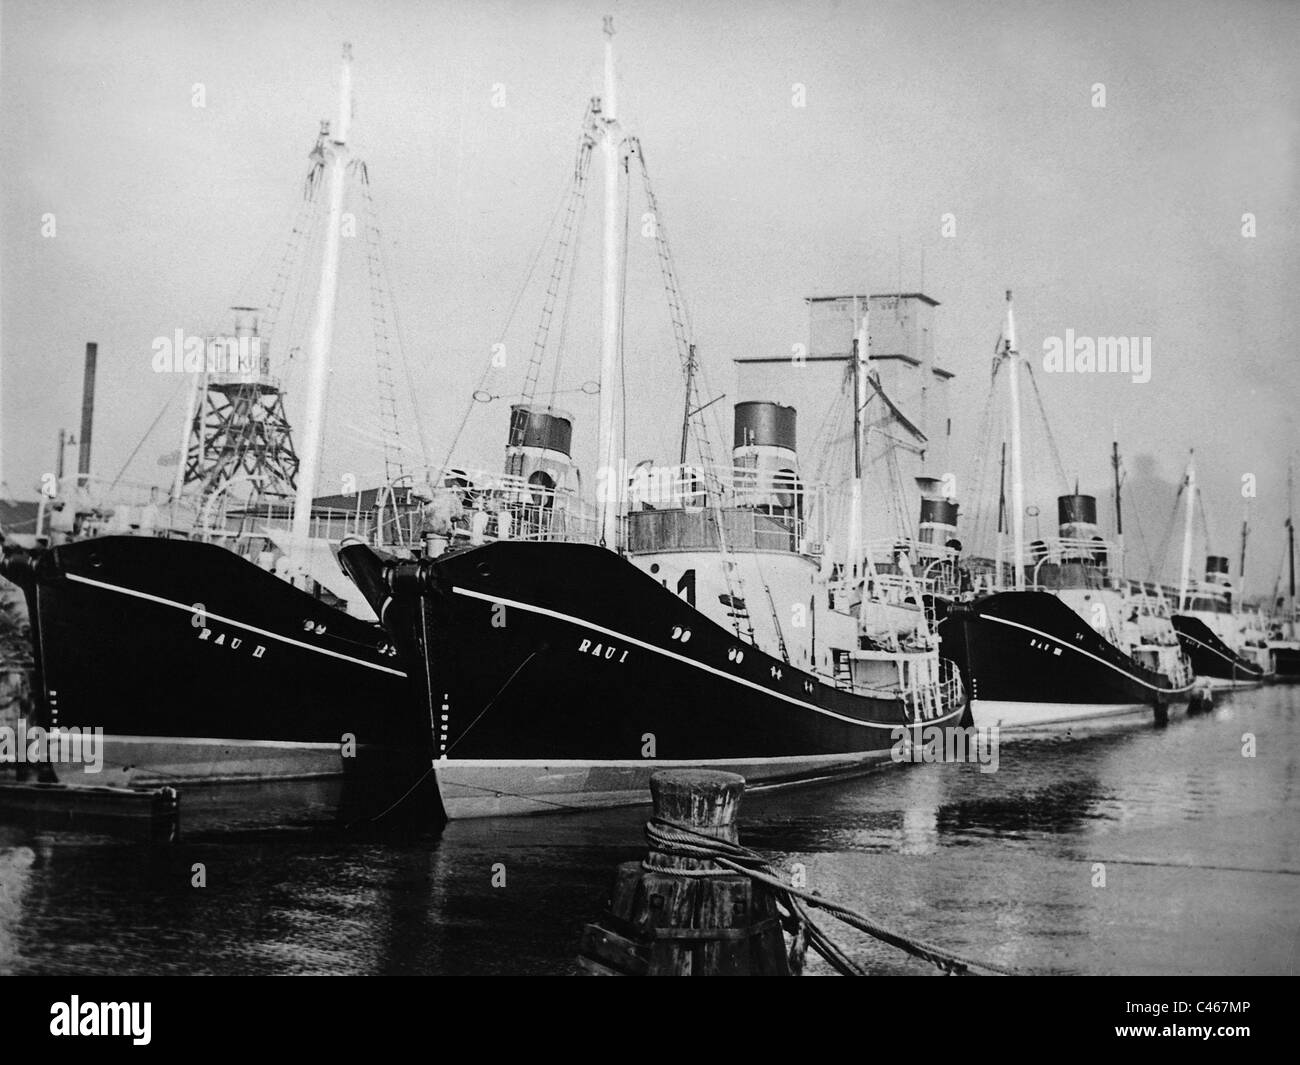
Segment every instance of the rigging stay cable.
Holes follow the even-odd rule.
[[[375,234],[371,249],[375,259],[372,269],[377,269],[378,277],[372,277],[372,285],[380,291],[381,309],[391,318],[393,335],[404,374],[419,446],[419,456],[422,466],[427,470],[430,464],[427,437],[401,326],[397,300],[392,288],[386,248],[380,224],[378,208],[368,173],[368,167],[363,163],[361,168],[363,193],[368,215],[368,232]],[[396,429],[396,394],[391,382],[391,362],[388,367],[388,388],[391,394],[392,417],[394,422],[394,441],[398,452],[410,450],[401,440]]]
[[[989,387],[976,436],[978,444],[972,457],[971,479],[972,485],[971,498],[974,502],[972,519],[971,544],[980,544],[989,524],[987,507],[983,506],[987,472],[988,447],[993,419],[993,409],[997,386],[997,375],[1000,362],[994,361]]]
[[[110,490],[116,488],[122,477],[172,405],[185,387],[190,381],[188,374],[182,374],[178,385],[133,449],[111,483]],[[183,463],[186,456],[180,455],[177,460]]]
[[[523,297],[549,242],[551,233],[566,203],[569,178],[565,177],[558,202],[547,227],[534,253],[525,275],[510,304],[505,323],[500,332],[497,343],[501,344],[508,333]],[[476,388],[465,408],[464,412],[438,472],[439,479],[446,473],[476,402],[474,395],[482,391],[493,369],[492,354],[490,354]]]
[[[1033,390],[1053,461],[1064,492],[1068,493],[1071,488],[1051,426],[1033,369],[1032,363],[1027,360],[1022,361],[1026,368]]]
[[[1158,580],[1158,575],[1164,568],[1173,531],[1178,515],[1178,507],[1187,486],[1186,478],[1180,485],[1175,497],[1169,522],[1160,542],[1161,552],[1157,562],[1150,567],[1147,578],[1150,583]]]
[[[279,262],[261,325],[269,342],[276,329],[291,275],[302,254],[304,245],[310,246],[313,241],[321,213],[318,193],[320,165],[313,167],[305,182],[303,195],[294,213],[289,235]],[[236,469],[242,468],[257,424],[257,419],[249,417],[235,443],[229,460]],[[194,411],[194,422],[187,428],[187,440],[198,428],[200,436],[206,416],[207,396],[199,396]],[[296,299],[300,300],[306,271],[299,271],[299,285]],[[181,454],[177,460],[183,464],[188,463],[188,454]],[[291,367],[293,348],[286,346],[290,354],[286,362]],[[261,265],[265,252],[255,265],[255,269]],[[250,270],[249,278],[244,279],[246,287],[254,271]],[[296,303],[293,313],[297,313]]]
[[[307,249],[313,248],[320,236],[321,220],[324,215],[323,202],[319,196],[321,167],[317,166],[308,176],[304,190],[304,199],[295,217],[286,249],[273,285],[267,309],[268,342],[278,324],[291,273]],[[233,464],[240,469],[245,461],[258,420],[250,417],[246,421],[233,450]],[[290,339],[294,334],[294,322],[298,314],[307,282],[307,271],[299,268],[297,289],[288,325]],[[294,346],[287,344],[285,366],[282,379],[287,385],[292,374]],[[201,397],[195,409],[200,425],[205,415],[203,406],[207,397]]]

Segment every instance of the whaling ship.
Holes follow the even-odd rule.
[[[825,491],[805,483],[796,448],[796,409],[766,400],[736,404],[730,462],[714,462],[700,402],[697,367],[658,205],[656,236],[686,388],[681,461],[674,466],[625,468],[617,458],[616,396],[621,352],[621,174],[641,146],[622,132],[615,113],[612,42],[606,41],[604,100],[594,100],[574,175],[580,181],[597,142],[605,157],[605,240],[599,426],[600,486],[595,502],[584,499],[572,452],[573,418],[524,394],[511,411],[504,475],[450,472],[442,488],[448,518],[446,551],[423,561],[386,561],[362,543],[342,547],[341,560],[383,621],[420,690],[413,715],[436,722],[434,769],[445,814],[451,818],[541,812],[645,801],[650,773],[667,765],[731,768],[759,786],[829,777],[887,759],[909,726],[960,723],[966,710],[959,676],[940,656],[923,609],[924,585],[905,562],[870,588],[861,557],[863,430],[859,416],[868,385],[865,324],[850,365],[854,458],[847,553],[833,557]],[[686,436],[695,441],[699,461],[687,462]]]
[[[1191,580],[1194,519],[1198,499],[1194,455],[1189,462],[1181,490],[1186,493],[1183,560],[1173,623],[1197,676],[1215,688],[1236,688],[1255,687],[1272,678],[1273,672],[1264,624],[1257,611],[1244,609],[1234,592],[1229,574],[1229,559],[1223,555],[1207,554],[1204,581]]]
[[[256,364],[207,375],[192,391],[175,488],[166,505],[83,507],[67,543],[25,550],[8,543],[0,572],[23,589],[27,601],[35,661],[36,725],[104,729],[104,766],[89,784],[259,780],[342,775],[423,756],[429,729],[409,727],[406,669],[379,624],[347,611],[347,596],[369,609],[342,575],[320,535],[331,521],[313,506],[333,321],[350,114],[350,54],[345,47],[339,121],[332,133],[324,123],[306,188],[307,211],[327,192],[328,209],[311,347],[304,448],[300,467],[283,416],[279,386],[259,343]],[[265,469],[252,479],[262,502],[214,516],[235,483],[229,476],[199,479],[197,501],[183,497],[184,469],[202,467],[200,431],[207,416],[226,418],[211,442],[221,469],[241,468],[276,445],[293,461],[280,480],[297,492],[292,505],[274,502]],[[90,484],[84,468],[73,495],[84,502]],[[218,397],[206,413],[198,407],[202,387]],[[59,779],[70,780],[80,767],[59,765]],[[322,575],[324,564],[335,566],[338,582]]]
[[[1077,493],[1058,498],[1059,537],[1034,541],[1031,552],[1025,552],[1024,521],[1025,510],[1019,413],[1019,358],[1010,292],[994,375],[1005,371],[1010,392],[1011,426],[1013,559],[1009,576],[999,564],[991,593],[949,604],[939,627],[945,653],[959,663],[968,685],[974,723],[1004,728],[1049,726],[1085,719],[1144,711],[1165,713],[1170,704],[1188,700],[1194,681],[1191,668],[1178,645],[1165,603],[1122,577],[1119,551],[1099,535],[1095,498]]]

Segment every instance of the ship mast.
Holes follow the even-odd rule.
[[[1238,602],[1244,606],[1245,600],[1245,587],[1247,546],[1249,531],[1249,507],[1247,503],[1243,508],[1243,517],[1241,537],[1239,576],[1240,585],[1238,591]]]
[[[1120,459],[1117,437],[1118,432],[1116,427],[1112,444],[1112,462],[1114,477],[1114,491],[1116,522],[1116,542],[1122,557],[1124,538],[1122,515],[1122,493]]]
[[[326,149],[328,174],[329,206],[324,250],[313,327],[309,349],[303,444],[292,523],[292,540],[296,550],[304,550],[309,539],[312,504],[318,482],[329,375],[330,352],[334,325],[346,165],[348,160],[347,142],[352,108],[351,91],[351,44],[344,44],[340,81],[339,118]]]
[[[862,414],[866,403],[866,379],[865,364],[869,343],[869,306],[862,312],[852,346],[853,428],[854,468],[851,490],[849,536],[849,563],[846,569],[848,577],[855,579],[861,574],[864,553],[862,521],[863,457],[864,451]],[[858,305],[855,297],[855,319],[857,315]]]
[[[1196,491],[1194,456],[1194,450],[1189,459],[1186,484],[1187,494],[1182,563],[1179,588],[1179,611],[1186,609],[1192,553],[1194,510],[1194,499]]]
[[[1289,463],[1288,472],[1288,516],[1286,525],[1287,529],[1288,545],[1289,595],[1291,620],[1295,621],[1296,609],[1296,602],[1294,536],[1293,483],[1293,467]]]
[[[680,449],[680,462],[681,472],[679,476],[686,478],[685,469],[688,457],[688,446],[692,401],[694,390],[694,377],[696,366],[695,345],[691,342],[688,346],[688,354],[685,385],[685,394]]]
[[[1012,519],[1014,572],[1014,589],[1024,590],[1024,493],[1018,368],[1019,360],[1012,303],[1012,292],[1007,290],[1007,310],[1004,334],[1005,349],[1008,365],[1008,377],[1010,396]]]
[[[615,395],[620,343],[621,233],[618,216],[620,193],[620,149],[623,138],[617,119],[616,85],[612,39],[614,31],[612,16],[604,19],[605,48],[604,55],[604,97],[602,101],[602,144],[604,164],[604,202],[602,330],[599,406],[598,449],[604,480],[601,504],[599,540],[602,546],[610,542],[618,549],[618,519],[621,488],[615,425]]]

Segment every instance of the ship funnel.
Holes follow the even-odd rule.
[[[923,476],[915,478],[921,496],[918,538],[921,554],[939,554],[943,548],[960,550],[962,543],[956,538],[958,522],[958,502],[945,495],[944,482],[937,478]]]
[[[738,453],[743,449],[762,448],[778,449],[787,452],[793,458],[796,453],[796,408],[772,402],[739,402],[735,406],[735,420],[734,451]]]
[[[1206,560],[1205,580],[1207,584],[1223,586],[1230,586],[1229,569],[1229,559],[1225,556],[1209,555]]]
[[[1059,535],[1062,539],[1091,540],[1098,538],[1096,498],[1092,496],[1075,493],[1058,497],[1058,515]]]
[[[512,405],[506,454],[505,473],[525,479],[534,497],[533,502],[540,505],[550,505],[554,500],[556,490],[570,489],[575,470],[571,455],[573,419],[571,415],[552,408],[521,403]]]
[[[734,439],[732,457],[736,472],[736,501],[739,506],[753,507],[765,513],[798,514],[802,512],[802,487],[799,481],[796,442],[797,413],[794,407],[766,401],[736,403],[734,410]]]

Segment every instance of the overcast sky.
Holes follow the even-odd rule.
[[[716,392],[734,390],[733,357],[787,352],[806,337],[806,295],[921,288],[937,299],[938,351],[954,380],[955,453],[972,453],[1006,288],[1015,289],[1021,351],[1037,361],[1049,335],[1151,337],[1152,377],[1038,375],[1068,475],[1104,492],[1112,428],[1118,427],[1148,541],[1163,533],[1188,449],[1196,447],[1213,544],[1236,561],[1244,473],[1256,474],[1252,591],[1271,589],[1283,553],[1287,456],[1297,450],[1300,137],[1300,5],[1288,2],[1066,3],[415,2],[7,0],[0,5],[0,133],[3,137],[2,299],[4,475],[10,494],[33,499],[40,474],[53,468],[57,429],[77,427],[84,342],[101,345],[94,471],[112,478],[171,400],[125,476],[166,483],[158,458],[178,445],[177,380],[151,370],[153,338],[223,328],[231,303],[263,302],[290,224],[319,120],[333,114],[340,43],[354,44],[356,151],[367,160],[384,224],[388,264],[432,460],[442,461],[547,225],[571,164],[585,99],[599,88],[602,14],[615,16],[624,122],[642,139],[671,232],[701,354]],[[628,301],[631,456],[672,457],[680,392],[652,246],[633,233]],[[347,245],[322,491],[335,489],[340,473],[377,471],[364,261]],[[594,436],[595,399],[573,390],[596,375],[598,181],[594,185],[559,401],[575,412],[582,447]],[[542,294],[534,284],[507,335],[509,363],[488,380],[493,394],[518,392]],[[457,454],[498,465],[509,400],[476,406]],[[414,418],[403,408],[403,436],[415,447]],[[1253,213],[1257,236],[1243,237],[1243,214]],[[296,381],[284,366],[292,416]],[[1057,485],[1039,491],[1045,513]]]

